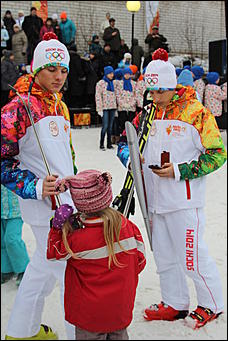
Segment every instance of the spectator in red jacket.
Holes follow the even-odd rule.
[[[66,204],[61,205],[56,211],[53,219],[48,241],[47,257],[51,260],[55,259],[60,260],[67,259],[67,266],[65,274],[65,319],[75,325],[75,340],[99,340],[103,339],[124,340],[128,339],[127,327],[131,322],[139,273],[144,269],[146,262],[144,244],[139,228],[126,218],[119,212],[109,207],[112,201],[111,175],[107,172],[102,172],[95,170],[85,170],[74,176],[60,180],[57,185],[58,190],[63,191],[69,188],[73,201],[78,213],[72,214],[74,209]]]
[[[52,23],[52,18],[47,18],[45,24],[41,27],[40,34],[40,39],[43,40],[43,37],[45,33],[50,32],[54,32],[53,21]]]

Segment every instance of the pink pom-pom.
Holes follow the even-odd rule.
[[[41,40],[46,40],[47,41],[53,39],[59,40],[58,39],[57,35],[53,32],[47,32],[43,35],[43,39]]]
[[[161,48],[160,48],[156,50],[155,50],[153,54],[152,55],[152,60],[159,60],[168,61],[168,55],[167,51]]]

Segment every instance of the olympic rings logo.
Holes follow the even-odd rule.
[[[55,51],[53,52],[47,52],[46,54],[46,58],[49,59],[50,62],[55,62],[53,61],[61,62],[65,57],[65,56],[64,52],[59,52]]]
[[[145,75],[146,80],[149,85],[154,85],[158,83],[158,75],[151,75],[151,77],[147,77],[147,75]]]

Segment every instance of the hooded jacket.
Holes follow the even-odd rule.
[[[35,135],[34,131],[25,108],[19,97],[11,91],[10,93],[11,101],[2,108],[1,121],[1,183],[18,195],[23,220],[28,224],[46,226],[53,214],[50,197],[42,198],[42,191],[43,179],[46,177],[47,173]],[[31,91],[30,102],[30,107],[37,133],[47,159],[52,174],[58,174],[59,178],[76,173],[76,168],[74,164],[75,155],[72,146],[70,127],[69,113],[65,103],[61,101],[62,94],[58,93],[53,94],[43,90],[38,84],[34,83]],[[33,79],[33,75],[26,75],[19,78],[15,87],[27,104],[29,87]],[[73,204],[69,193],[60,194],[60,200],[64,203]]]
[[[62,37],[62,41],[65,45],[75,41],[76,31],[76,27],[73,21],[67,18],[65,22],[60,22],[59,26],[60,26]]]
[[[227,154],[215,119],[211,112],[202,105],[196,98],[195,91],[190,87],[182,87],[179,91],[179,98],[173,99],[164,112],[158,105],[156,110],[155,119],[149,133],[145,149],[143,154],[145,161],[143,168],[149,211],[157,213],[165,213],[183,209],[196,208],[203,207],[205,203],[205,195],[206,175],[216,170],[222,166],[226,160]],[[175,178],[168,178],[160,177],[153,173],[148,167],[151,163],[161,165],[161,154],[163,151],[170,152],[170,161],[174,167]],[[127,165],[129,153],[127,143],[121,142],[118,147],[118,156],[123,163]],[[151,105],[150,103],[144,110],[149,110]],[[134,122],[139,122],[137,117]]]

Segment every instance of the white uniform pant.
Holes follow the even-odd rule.
[[[224,306],[222,294],[222,287],[220,277],[214,260],[209,256],[207,247],[203,239],[205,221],[203,209],[186,209],[164,214],[160,214],[150,213],[150,220],[152,220],[152,239],[153,253],[158,273],[160,278],[160,282],[162,301],[177,310],[188,310],[190,301],[188,288],[185,274],[193,280],[197,296],[198,305],[211,309],[215,314],[223,311]]]
[[[54,288],[57,280],[59,281],[61,293],[61,300],[63,311],[64,313],[64,282],[66,261],[53,261],[47,260],[46,256],[48,233],[51,227],[41,226],[31,226],[36,240],[36,250],[28,265],[18,290],[8,324],[7,335],[20,338],[26,337],[30,337],[38,333],[40,329],[42,314],[46,296],[50,294]],[[71,325],[65,320],[66,332],[68,340],[72,340],[75,339],[75,326]]]

